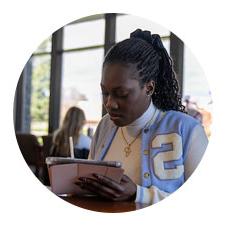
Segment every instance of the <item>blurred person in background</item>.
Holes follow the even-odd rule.
[[[60,157],[71,157],[70,150],[69,137],[72,137],[73,142],[74,146],[74,152],[76,158],[87,158],[90,148],[91,141],[90,137],[87,136],[82,133],[82,130],[86,120],[84,111],[83,110],[79,108],[74,106],[74,107],[69,108],[63,120],[62,126],[57,130],[54,132],[53,139],[53,144],[51,152],[51,156]]]
[[[188,114],[196,119],[201,123],[202,123],[203,119],[203,117],[200,111],[199,110],[198,103],[197,105],[196,101],[192,100],[190,96],[185,96],[184,99],[185,105],[185,109]]]
[[[209,138],[211,134],[211,130],[210,127],[212,122],[212,118],[211,114],[208,110],[204,108],[199,106],[198,103],[190,96],[188,95],[184,97],[184,99],[185,109],[188,114],[198,120],[204,127],[206,133]],[[212,101],[209,101],[211,102],[207,104],[212,104]]]

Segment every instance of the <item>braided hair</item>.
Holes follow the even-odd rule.
[[[108,64],[117,63],[128,65],[135,65],[138,72],[138,77],[135,73],[134,78],[138,80],[142,89],[145,84],[152,80],[155,82],[155,89],[152,95],[152,100],[154,105],[158,108],[164,111],[170,110],[174,110],[178,111],[185,112],[185,108],[182,104],[181,97],[179,94],[179,86],[173,69],[173,65],[172,61],[162,43],[160,36],[157,34],[150,35],[152,34],[148,31],[143,31],[139,29],[130,34],[130,38],[120,42],[113,46],[108,52],[105,57],[104,61],[103,66]]]

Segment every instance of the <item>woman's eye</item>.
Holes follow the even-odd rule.
[[[117,94],[117,97],[121,98],[125,98],[129,95],[127,94]]]
[[[128,93],[113,93],[112,96],[114,98],[126,98],[128,95]],[[110,95],[108,92],[102,92],[102,96],[105,98]]]

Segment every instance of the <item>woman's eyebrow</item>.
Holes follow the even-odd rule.
[[[112,89],[114,92],[121,91],[129,92],[131,89],[132,88],[122,87],[117,87]]]
[[[122,86],[120,85],[112,88],[113,91],[120,90],[130,90],[130,88],[128,87]],[[100,84],[101,88],[107,89],[106,88],[103,84]]]

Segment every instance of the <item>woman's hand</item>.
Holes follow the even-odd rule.
[[[76,184],[80,186],[83,189],[89,190],[91,192],[109,200],[116,201],[135,200],[136,194],[136,185],[128,176],[124,175],[123,176],[120,182],[121,183],[118,183],[108,177],[98,174],[94,174],[92,175],[96,178],[94,179],[85,177],[81,177],[78,179],[82,182],[76,183]]]

